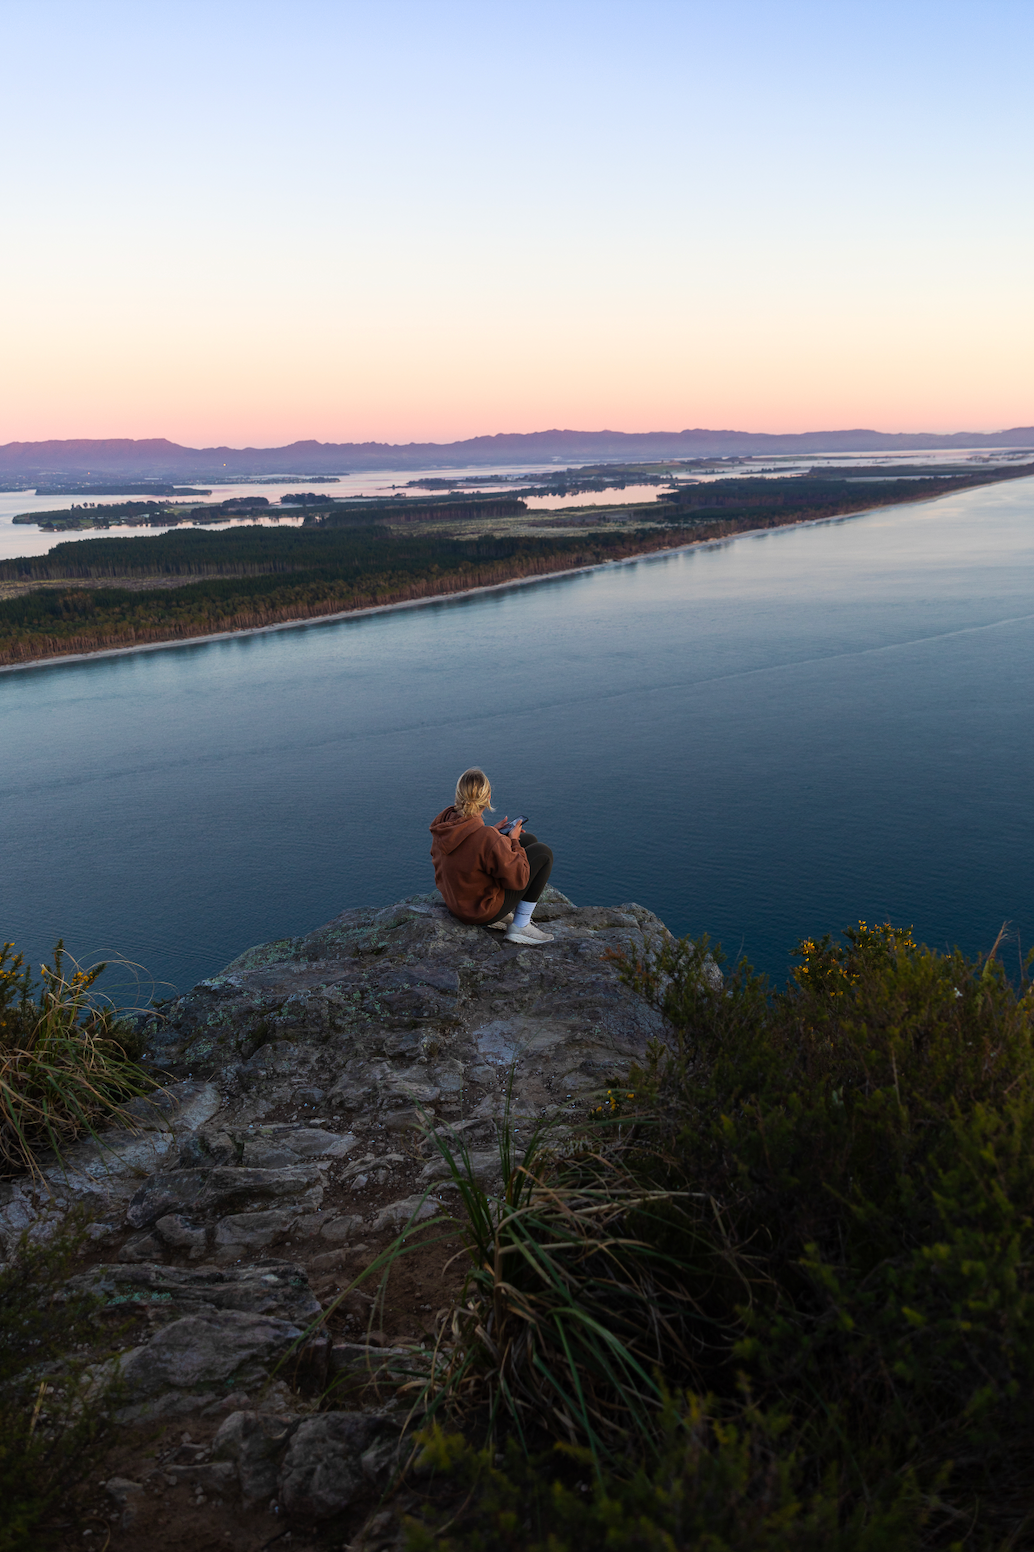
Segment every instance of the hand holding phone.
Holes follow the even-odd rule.
[[[527,822],[528,816],[521,815],[512,820],[507,820],[498,826],[500,834],[509,835],[516,827],[521,826]]]

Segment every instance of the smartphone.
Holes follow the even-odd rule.
[[[524,825],[527,821],[528,816],[521,815],[509,821],[504,825],[500,827],[500,833],[504,835],[509,835],[512,830],[519,824]]]

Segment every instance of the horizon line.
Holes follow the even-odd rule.
[[[10,451],[48,448],[121,445],[134,447],[161,446],[193,453],[271,453],[299,447],[328,448],[347,447],[359,449],[380,448],[407,450],[418,448],[449,448],[503,441],[531,441],[549,437],[578,438],[618,438],[633,441],[703,437],[793,441],[815,438],[841,438],[918,439],[945,440],[999,438],[1015,434],[1034,435],[1034,425],[1016,425],[999,429],[942,431],[885,431],[870,427],[819,428],[803,431],[750,431],[729,427],[691,427],[633,432],[604,427],[599,429],[556,427],[527,432],[495,432],[444,440],[412,438],[408,441],[390,441],[371,438],[360,441],[340,441],[300,438],[281,443],[232,445],[228,443],[212,443],[201,447],[178,442],[164,436],[138,437],[117,436],[16,439],[0,444],[0,455]]]

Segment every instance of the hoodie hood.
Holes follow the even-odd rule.
[[[484,820],[482,815],[466,818],[460,815],[454,807],[450,806],[435,818],[429,827],[437,845],[444,854],[449,855],[473,833],[484,828]]]

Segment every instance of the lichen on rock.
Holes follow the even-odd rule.
[[[622,985],[608,953],[668,938],[664,924],[639,905],[579,909],[555,889],[548,889],[535,915],[554,935],[554,942],[534,949],[506,943],[501,934],[463,925],[450,915],[437,893],[409,898],[388,908],[351,910],[306,936],[252,948],[151,1021],[147,1033],[153,1058],[182,1076],[212,1076],[223,1091],[239,1095],[319,1093],[322,1108],[344,1118],[411,1107],[467,1111],[497,1093],[501,1078],[516,1061],[515,1102],[531,1113],[564,1107],[579,1096],[619,1078],[661,1026],[656,1014]]]

